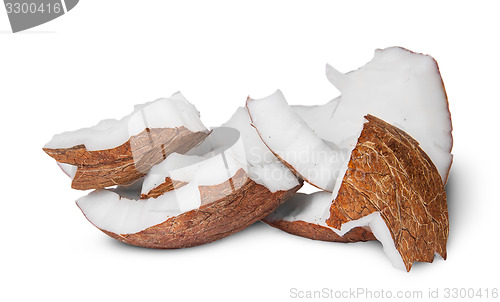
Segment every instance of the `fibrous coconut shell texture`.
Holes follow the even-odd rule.
[[[370,241],[376,240],[376,238],[369,229],[362,227],[357,227],[352,229],[343,235],[340,235],[331,229],[318,224],[304,221],[289,221],[281,219],[277,220],[265,218],[262,220],[271,226],[282,230],[290,234],[299,236],[315,240],[346,243]]]
[[[446,260],[446,245],[449,229],[446,195],[440,175],[431,160],[422,150],[417,142],[403,131],[375,117],[368,115],[358,142],[351,155],[347,172],[344,177],[337,197],[331,205],[329,218],[326,222],[329,226],[339,229],[343,223],[361,218],[378,211],[389,229],[396,248],[399,252],[408,272],[414,261],[432,262],[436,252]]]
[[[146,193],[141,194],[141,199],[154,198],[156,198],[169,191],[180,188],[187,184],[186,182],[178,181],[174,180],[174,181],[169,177],[165,177],[164,182],[150,190]]]
[[[112,119],[106,119],[91,127],[61,133],[53,136],[52,140],[47,143],[43,149],[47,154],[55,159],[63,170],[72,180],[72,188],[82,190],[103,188],[118,185],[126,185],[137,180],[146,175],[153,166],[161,162],[174,152],[185,153],[202,142],[210,133],[200,120],[199,111],[178,91],[169,98],[158,99],[152,102],[136,105],[132,112],[118,120]]]

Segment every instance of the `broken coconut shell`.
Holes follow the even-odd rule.
[[[248,177],[245,171],[241,169],[230,180],[215,186],[205,186],[199,187],[202,201],[201,207],[168,219],[164,222],[134,234],[117,234],[101,229],[106,234],[127,244],[150,248],[171,249],[191,247],[219,240],[243,229],[266,216],[270,213],[279,205],[294,194],[300,187],[300,185],[288,191],[279,191],[272,193],[265,187],[256,183]]]
[[[343,235],[340,235],[331,229],[318,224],[302,221],[270,220],[264,217],[263,221],[269,225],[291,234],[315,240],[346,243],[372,241],[377,239],[369,229],[362,227],[357,227],[352,229]]]
[[[119,120],[103,120],[93,127],[85,128],[55,135],[46,145],[43,149],[47,154],[55,159],[66,174],[72,178],[72,188],[82,190],[103,188],[116,185],[125,185],[135,181],[144,176],[151,167],[162,161],[173,152],[185,153],[200,143],[208,136],[209,132],[199,118],[199,113],[194,106],[187,101],[181,93],[175,93],[170,98],[162,99],[136,106],[133,112]]]
[[[144,176],[151,167],[162,161],[173,152],[184,153],[196,146],[208,136],[208,132],[192,132],[184,127],[175,128],[146,129],[137,135],[132,136],[127,142],[115,148],[95,151],[88,151],[83,144],[69,148],[60,148],[56,149],[42,148],[46,153],[60,163],[72,165],[77,167],[71,185],[73,189],[83,190],[104,188],[110,186],[130,183]]]
[[[353,224],[342,231],[333,228],[325,223],[332,201],[332,194],[325,191],[320,191],[309,194],[299,193],[295,195],[262,220],[266,223],[291,234],[311,239],[334,242],[352,243],[353,242],[377,240],[371,229],[369,223],[361,223]]]
[[[446,245],[449,229],[446,195],[441,177],[433,163],[423,150],[419,147],[419,143],[403,131],[369,114],[357,144],[353,151],[337,197],[331,205],[330,216],[326,222],[329,226],[339,229],[345,223],[356,220],[375,212],[379,212],[389,230],[396,248],[401,256],[408,272],[414,261],[432,262],[436,253],[446,260]]]
[[[172,190],[180,188],[187,184],[186,182],[173,180],[169,177],[165,177],[164,182],[150,190],[146,193],[142,193],[141,195],[141,199],[156,198],[163,194]]]
[[[403,131],[378,118],[368,115],[357,144],[351,154],[347,171],[342,181],[337,197],[333,200],[332,194],[325,192],[318,192],[311,194],[297,194],[263,220],[270,225],[292,234],[308,238],[327,241],[348,242],[364,241],[377,239],[382,242],[385,251],[394,265],[410,271],[413,261],[432,262],[436,253],[446,260],[446,245],[449,225],[445,190],[440,175],[432,162],[416,141]]]

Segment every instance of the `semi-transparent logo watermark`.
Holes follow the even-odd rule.
[[[55,19],[63,15],[72,9],[78,4],[79,0],[4,0],[6,10],[12,30],[14,33],[35,27]]]
[[[309,147],[299,150],[290,150],[282,151],[278,155],[283,160],[288,163],[304,177],[312,181],[317,181],[323,183],[334,183],[335,181],[343,178],[346,171],[348,162],[356,166],[356,170],[350,176],[358,181],[362,181],[370,174],[362,168],[369,168],[371,163],[382,161],[381,154],[374,150],[367,150],[362,154],[355,157],[351,157],[351,150],[314,150]],[[270,151],[264,152],[258,147],[251,147],[247,153],[249,163],[268,163],[276,160],[276,157]],[[279,181],[285,177],[289,177],[290,173],[284,173],[282,169],[273,171],[271,177],[273,181]]]

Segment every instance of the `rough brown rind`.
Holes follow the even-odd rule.
[[[163,183],[152,189],[147,193],[145,194],[141,194],[140,200],[141,199],[156,198],[161,195],[169,191],[180,188],[188,183],[180,181],[173,180],[175,181],[172,181],[170,177],[166,177]]]
[[[299,236],[315,240],[319,240],[333,242],[340,242],[345,243],[360,242],[376,240],[376,239],[371,231],[362,227],[357,227],[352,229],[342,236],[340,236],[332,230],[326,227],[320,225],[299,220],[298,221],[270,220],[264,218],[263,221],[271,226],[282,230],[290,234]]]
[[[432,262],[436,252],[446,260],[446,245],[449,229],[446,195],[442,180],[435,166],[416,141],[403,131],[375,117],[368,115],[363,130],[356,146],[352,153],[348,167],[337,196],[330,208],[330,216],[326,223],[330,226],[339,229],[343,223],[361,218],[373,212],[379,212],[390,232],[396,248],[399,252],[406,267],[409,272],[414,261]]]
[[[214,186],[199,186],[202,203],[201,207],[168,219],[164,222],[134,234],[116,234],[100,229],[106,234],[125,243],[143,247],[163,249],[170,249],[191,247],[218,240],[243,229],[266,216],[274,210],[283,202],[290,197],[300,188],[301,184],[287,191],[279,191],[272,193],[265,187],[256,183],[248,177],[245,171],[240,169],[232,178],[221,184]]]
[[[78,145],[71,148],[52,149],[48,148],[42,149],[58,162],[77,166],[77,170],[72,182],[72,188],[82,190],[103,188],[132,182],[144,176],[150,168],[163,160],[173,152],[184,153],[196,146],[208,136],[210,132],[192,132],[183,126],[178,128],[162,128],[146,129],[137,135],[131,136],[129,140],[123,144],[114,148],[96,151],[88,151],[84,145]]]

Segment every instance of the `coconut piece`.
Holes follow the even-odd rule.
[[[333,242],[342,242],[346,243],[351,242],[377,240],[368,225],[353,227],[343,234],[341,231],[331,227],[326,224],[327,215],[332,203],[331,193],[319,191],[311,194],[306,194],[300,193],[296,194],[286,202],[278,207],[275,211],[262,220],[268,224],[291,234],[312,239]]]
[[[260,99],[248,99],[246,105],[251,121],[265,145],[288,167],[297,175],[312,185],[326,191],[333,191],[338,175],[339,167],[344,163],[347,151],[339,149],[333,143],[324,141],[307,124],[287,103],[281,91],[277,90],[273,95]]]
[[[295,178],[295,186],[286,183],[273,192],[268,188],[254,181],[251,177],[245,156],[245,151],[239,131],[229,128],[216,128],[203,144],[191,151],[197,153],[208,150],[203,160],[199,161],[199,155],[184,155],[183,163],[176,166],[167,158],[158,169],[153,168],[144,179],[142,193],[158,186],[158,180],[167,175],[172,182],[176,181],[183,182],[183,186],[164,192],[156,198],[139,199],[141,191],[137,190],[135,199],[128,198],[132,194],[108,190],[97,190],[78,200],[77,204],[90,222],[105,233],[112,237],[129,244],[153,248],[184,248],[210,242],[227,236],[244,228],[269,214],[280,204],[295,193],[302,186]],[[173,153],[170,158],[182,158]]]
[[[419,146],[418,142],[405,132],[373,116],[365,116],[368,122],[364,124],[363,130],[356,146],[351,155],[348,171],[344,177],[337,197],[330,207],[330,216],[326,223],[330,226],[337,228],[350,221],[356,220],[375,212],[379,212],[389,230],[394,244],[409,272],[414,261],[432,262],[436,253],[446,260],[446,245],[449,228],[446,194],[440,174],[430,158]]]
[[[144,176],[151,167],[162,161],[172,152],[185,153],[203,141],[209,132],[200,121],[198,111],[179,93],[175,93],[172,97],[136,106],[133,112],[120,120],[105,120],[93,127],[62,133],[54,136],[52,140],[46,144],[43,150],[57,161],[65,172],[72,178],[72,188],[82,190],[100,188],[132,182]]]
[[[272,193],[265,187],[256,183],[249,178],[241,171],[234,177],[222,184],[210,187],[200,187],[200,199],[217,200],[217,202],[208,203],[197,209],[174,216],[159,224],[147,228],[139,232],[131,234],[120,234],[100,229],[105,233],[114,238],[128,244],[152,248],[160,248],[167,249],[191,247],[221,239],[245,228],[268,214],[295,192],[298,188],[291,190]],[[230,184],[237,185],[240,189],[233,191]]]
[[[309,195],[297,195],[263,220],[267,223],[290,233],[309,238],[330,241],[352,242],[373,239],[368,233],[363,233],[363,229],[371,232],[376,239],[382,242],[385,252],[394,266],[409,271],[414,261],[432,262],[436,253],[446,260],[446,244],[449,228],[446,195],[440,174],[430,159],[420,147],[417,141],[403,131],[375,117],[368,115],[357,144],[351,155],[347,171],[343,179],[335,201],[330,193],[320,192]]]
[[[437,63],[431,56],[415,53],[400,47],[393,47],[385,49],[379,49],[375,51],[374,58],[360,69],[344,74],[338,71],[329,65],[325,66],[328,80],[343,94],[330,119],[322,118],[320,122],[309,125],[316,131],[321,131],[320,137],[324,139],[335,143],[341,147],[355,145],[363,124],[364,116],[368,114],[376,116],[406,132],[418,142],[423,150],[430,158],[440,173],[443,182],[445,185],[452,162],[451,150],[453,142],[451,117],[448,106],[447,96]]]

